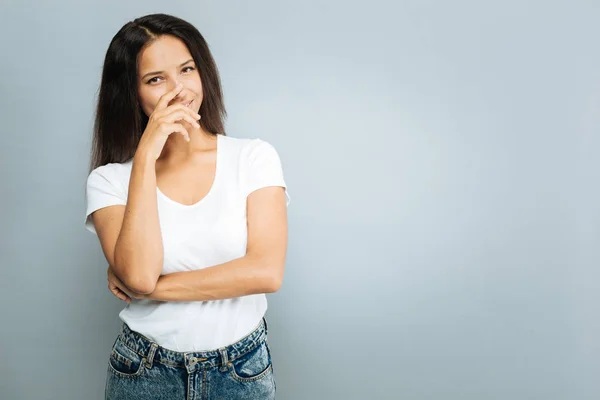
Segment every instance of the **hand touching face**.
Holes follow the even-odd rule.
[[[196,65],[185,43],[177,38],[169,35],[165,35],[157,38],[141,51],[138,60],[138,91],[141,107],[146,115],[150,116],[163,95],[176,87],[177,83],[181,83],[183,88],[179,93],[169,104],[181,103],[190,107],[193,111],[198,112],[203,99],[202,82]]]

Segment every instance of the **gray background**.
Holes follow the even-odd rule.
[[[600,4],[596,1],[300,1],[235,1],[43,2],[3,0],[0,15],[1,226],[0,233],[0,399],[102,399],[108,352],[120,325],[116,315],[123,305],[106,288],[106,267],[97,238],[84,230],[84,194],[95,100],[103,58],[111,38],[126,21],[149,12],[167,12],[184,18],[198,27],[210,45],[222,74],[230,137],[262,137],[279,149],[290,193],[290,244],[284,287],[269,297],[270,339],[280,399],[499,399],[600,399],[599,239],[600,117]]]

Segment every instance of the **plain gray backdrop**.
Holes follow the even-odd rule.
[[[182,17],[196,26],[209,42],[221,74],[228,113],[227,134],[236,137],[261,137],[278,148],[292,199],[289,210],[289,249],[284,286],[269,297],[269,329],[279,400],[346,399],[583,400],[600,398],[600,211],[600,162],[597,155],[600,144],[600,3],[596,1],[452,1],[261,1],[2,1],[0,12],[0,124],[0,218],[0,399],[102,399],[109,351],[120,326],[117,314],[124,305],[107,291],[105,261],[97,238],[84,229],[85,191],[94,109],[103,59],[110,40],[123,24],[146,13],[163,12]]]

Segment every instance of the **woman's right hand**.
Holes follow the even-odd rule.
[[[201,128],[197,121],[202,117],[189,108],[182,104],[175,104],[168,106],[169,102],[179,94],[183,87],[180,82],[175,88],[161,96],[154,110],[150,116],[145,130],[140,140],[136,153],[140,152],[149,156],[155,161],[158,159],[169,136],[173,133],[177,133],[182,135],[186,141],[190,141],[189,133],[182,123],[177,121],[186,121],[195,128]]]

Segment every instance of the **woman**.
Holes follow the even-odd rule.
[[[269,143],[259,139],[239,139],[225,136],[223,120],[226,115],[218,71],[204,38],[191,24],[173,16],[156,14],[142,17],[124,25],[110,43],[104,63],[96,116],[91,171],[87,180],[86,228],[97,234],[107,261],[109,289],[128,304],[119,315],[124,323],[110,353],[105,391],[107,399],[272,399],[276,393],[265,316],[267,305],[265,293],[276,292],[282,284],[287,241],[287,207],[289,200],[278,153]]]

